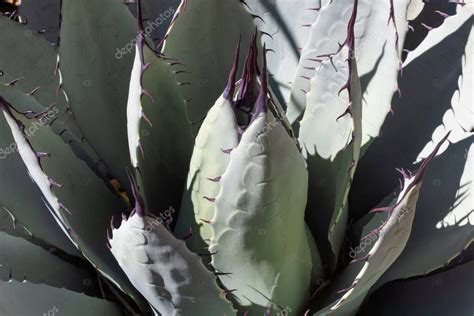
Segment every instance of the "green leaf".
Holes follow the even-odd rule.
[[[407,14],[407,20],[409,20],[410,28],[410,32],[407,33],[406,40],[404,44],[404,60],[414,49],[415,51],[422,42],[436,29],[443,26],[444,22],[448,20],[451,16],[456,15],[456,11],[465,11],[467,8],[459,1],[451,2],[453,1],[427,2],[417,3],[418,1],[411,0]]]
[[[228,290],[237,290],[232,294],[240,311],[247,311],[252,315],[263,314],[270,305],[290,308],[297,313],[301,312],[310,294],[312,277],[322,278],[322,265],[318,254],[311,253],[312,237],[306,234],[306,225],[304,221],[304,211],[307,194],[307,173],[304,160],[298,150],[296,144],[280,121],[275,118],[271,111],[259,113],[245,131],[238,146],[230,154],[230,162],[220,182],[221,187],[215,201],[215,216],[211,221],[212,237],[209,249],[212,255],[212,264],[216,271],[225,273],[218,278]]]
[[[38,246],[35,245],[22,238],[11,236],[4,232],[0,232],[0,269],[0,279],[6,281],[13,279],[20,281],[27,280],[34,283],[44,283],[52,286],[64,288],[78,292],[83,292],[87,290],[87,281],[91,282],[93,277],[89,273],[74,266],[70,263],[64,261]]]
[[[111,250],[116,259],[131,281],[148,301],[150,305],[162,315],[234,315],[231,304],[220,297],[222,293],[216,283],[216,277],[203,266],[200,258],[188,250],[184,242],[175,238],[162,223],[153,217],[145,216],[136,208],[134,212],[130,217],[123,220],[120,227],[112,230]]]
[[[0,16],[0,27],[3,31],[0,35],[0,44],[2,48],[0,52],[0,60],[3,62],[0,68],[2,76],[0,76],[0,84],[10,84],[14,81],[14,87],[25,94],[30,93],[39,87],[33,95],[44,108],[56,101],[56,92],[60,82],[59,76],[55,71],[57,59],[57,51],[55,47],[50,44],[39,34],[30,30],[22,24],[13,21],[6,17]],[[12,61],[21,59],[21,63]]]
[[[34,125],[35,122],[26,119],[18,115],[18,119],[13,115],[10,106],[3,101],[2,106],[2,114],[6,119],[19,152],[31,178],[41,191],[43,198],[51,214],[60,225],[63,230],[84,256],[96,269],[126,293],[133,297],[136,293],[106,247],[106,232],[114,215],[121,214],[128,206],[98,178],[88,167],[85,163],[75,157],[70,148],[56,135],[48,127]],[[135,296],[138,304],[140,300]],[[39,153],[47,153],[47,156]],[[17,120],[21,117],[22,121]]]
[[[6,100],[11,103],[16,105],[19,111],[25,112],[28,111],[33,111],[37,113],[45,110],[45,106],[44,108],[33,95],[29,95],[24,93],[19,89],[18,89],[13,85],[0,84],[0,95]]]
[[[0,207],[5,208],[8,212],[14,216],[15,222],[18,222],[28,229],[34,237],[39,239],[72,255],[80,256],[80,254],[70,241],[64,234],[59,225],[51,215],[50,211],[42,199],[41,192],[32,181],[20,156],[17,151],[17,146],[14,139],[11,134],[9,127],[2,113],[0,117],[0,179]],[[12,225],[9,220],[8,225]]]
[[[182,0],[162,0],[158,1],[154,0],[141,0],[141,4],[143,13],[144,29],[145,34],[157,43],[163,40],[173,19],[173,17],[181,1]],[[134,13],[135,17],[137,12],[135,3],[131,3],[128,8]]]
[[[310,82],[311,88],[307,96],[307,105],[302,119],[300,123],[299,142],[308,165],[309,179],[307,214],[307,222],[323,255],[323,260],[331,272],[335,269],[337,260],[345,234],[348,219],[347,200],[352,180],[359,158],[362,135],[362,99],[357,64],[351,53],[353,49],[350,44],[353,39],[353,25],[349,21],[347,40],[340,49],[322,62],[316,75]],[[353,18],[359,13],[354,9]]]
[[[101,299],[91,297],[65,289],[52,287],[44,284],[34,284],[27,282],[7,281],[0,281],[0,313],[3,315],[39,315],[60,314],[73,316],[88,315],[95,315],[112,316],[123,315],[121,309],[114,303]]]
[[[405,278],[424,275],[443,267],[456,257],[474,241],[473,227],[474,223],[474,216],[472,212],[473,190],[473,178],[472,174],[474,151],[473,141],[474,135],[462,141],[449,145],[448,149],[432,162],[432,166],[426,173],[417,205],[417,214],[413,223],[412,232],[405,248],[392,266],[388,269],[377,283],[376,288],[390,281]],[[360,220],[356,227],[364,226],[364,232],[380,223],[380,215],[374,216],[367,215]]]
[[[383,135],[375,139],[365,153],[358,166],[350,195],[351,215],[356,219],[362,217],[366,212],[394,190],[398,184],[398,180],[393,171],[397,167],[410,168],[432,136],[434,130],[442,123],[445,115],[453,109],[456,119],[468,132],[472,126],[470,107],[472,103],[469,90],[463,92],[466,108],[454,104],[458,98],[459,83],[464,82],[471,74],[472,70],[463,66],[465,60],[470,60],[466,56],[467,48],[471,46],[468,42],[472,27],[472,14],[466,12],[447,19],[444,24],[430,33],[434,35],[433,42],[428,35],[427,40],[434,44],[428,50],[423,44],[418,48],[426,52],[410,62],[416,51],[410,54],[405,62],[400,84],[402,98],[395,97],[393,105],[394,114],[387,119],[383,127]],[[455,140],[458,128],[454,124],[446,130],[453,130],[450,140]],[[466,76],[462,74],[467,70]]]
[[[79,157],[89,163],[98,174],[105,175],[104,167],[97,155],[84,138],[82,132],[77,125],[75,119],[70,110],[67,96],[62,88],[62,82],[61,75],[57,68],[57,51],[55,47],[48,43],[38,34],[33,32],[23,25],[15,22],[5,17],[0,17],[0,27],[8,31],[0,33],[0,45],[5,48],[0,53],[0,60],[4,61],[0,70],[0,95],[20,111],[27,112],[32,116],[36,116],[45,120],[47,124],[52,126],[55,133],[61,136],[74,150]],[[21,60],[21,63],[8,62],[15,59]],[[55,111],[51,116],[50,111]]]
[[[451,131],[449,139],[451,143],[456,143],[470,136],[470,132],[474,131],[474,120],[472,120],[472,112],[470,108],[473,100],[471,90],[473,82],[473,59],[469,57],[474,55],[474,33],[471,28],[469,36],[461,62],[461,72],[457,81],[458,86],[451,99],[451,108],[444,113],[441,124],[434,129],[432,136],[432,141],[426,144],[419,154],[417,160],[424,157],[428,154],[435,143],[449,130]],[[438,43],[437,36],[430,36],[438,34],[442,29],[456,27],[454,23],[456,20],[452,18],[448,18],[443,27],[433,31],[429,34],[424,42],[419,46],[420,50],[426,50],[434,45]],[[416,61],[420,54],[418,49],[408,56],[410,62]],[[467,17],[464,10],[464,14],[459,13]],[[466,158],[467,154],[468,149],[466,149]]]
[[[472,211],[473,191],[473,183],[472,170],[474,153],[472,144],[474,139],[473,134],[464,132],[469,129],[469,107],[472,103],[472,95],[471,91],[472,81],[472,56],[474,33],[471,32],[462,66],[463,72],[459,79],[459,89],[454,95],[451,103],[452,107],[443,115],[443,124],[436,128],[432,136],[432,141],[428,143],[418,157],[424,157],[447,130],[452,130],[449,138],[450,143],[433,163],[433,168],[427,172],[425,184],[422,188],[421,195],[418,205],[418,214],[414,222],[414,231],[405,249],[395,263],[384,275],[378,283],[379,286],[391,280],[427,274],[446,265],[474,241],[474,233],[472,229],[474,222],[474,215]],[[368,215],[359,222],[369,221]],[[436,251],[428,251],[431,247],[436,247]],[[422,261],[418,260],[420,256],[427,259]],[[451,22],[445,21],[446,27]]]
[[[235,47],[240,35],[242,43],[250,43],[255,27],[251,17],[239,1],[205,0],[194,0],[192,1],[183,1],[178,9],[177,16],[170,29],[162,51],[167,57],[176,58],[178,62],[183,64],[180,68],[179,80],[184,98],[189,101],[187,109],[190,121],[199,126],[209,109],[225,88],[228,72],[232,65]]]
[[[139,44],[135,58],[134,66],[132,71],[127,109],[127,123],[129,147],[133,167],[139,170],[141,189],[145,198],[147,208],[159,216],[170,207],[179,209],[194,140],[186,113],[185,104],[182,98],[176,80],[175,70],[166,60],[159,58],[146,46],[141,48]]]
[[[57,45],[59,38],[60,6],[61,2],[56,0],[44,0],[40,2],[33,0],[22,0],[21,4],[18,8],[18,14],[26,19],[27,23],[27,27],[34,31],[41,32],[48,41]]]
[[[362,136],[363,134],[362,144],[366,144],[370,139],[379,135],[380,128],[391,108],[390,105],[392,97],[397,88],[397,79],[400,66],[401,53],[405,36],[408,29],[408,23],[406,19],[408,0],[401,0],[393,1],[393,16],[391,12],[391,0],[381,1],[359,0],[357,19],[355,25],[355,48],[352,53],[356,59],[361,80],[363,97]],[[311,87],[309,80],[317,75],[323,55],[332,53],[338,49],[338,44],[343,42],[346,34],[347,22],[350,17],[354,1],[335,0],[322,7],[317,18],[312,24],[308,41],[302,50],[300,62],[292,86],[291,98],[288,107],[288,116],[290,123],[294,124],[300,120],[308,101],[307,94]]]
[[[363,32],[356,42],[356,57],[362,88],[362,106],[363,110],[362,121],[362,146],[366,149],[372,140],[380,135],[382,125],[392,109],[392,100],[394,96],[398,98],[398,79],[402,69],[402,51],[407,33],[409,31],[407,17],[407,7],[410,0],[385,0],[383,1],[364,1],[360,3],[360,7],[370,6],[370,11],[361,14],[368,14],[360,24],[365,23],[363,31],[356,27],[356,32]],[[393,16],[391,11],[393,8]]]
[[[274,91],[284,104],[286,109],[286,104],[289,100],[291,89],[291,84],[295,76],[297,67],[300,59],[300,50],[306,43],[308,39],[310,30],[308,26],[317,19],[318,13],[318,9],[322,6],[321,2],[328,2],[319,0],[309,0],[299,1],[297,5],[293,2],[285,0],[277,0],[273,1],[263,0],[247,0],[245,7],[249,13],[256,17],[254,20],[258,28],[261,32],[265,32],[261,39],[262,45],[265,44],[266,48],[271,51],[267,56],[268,70],[271,75],[269,79]]]
[[[117,179],[122,186],[128,187],[126,177],[125,168],[130,166],[129,156],[125,154],[128,150],[127,141],[127,130],[126,109],[129,78],[133,62],[134,42],[136,35],[135,20],[125,5],[117,0],[106,0],[102,1],[88,0],[64,0],[62,4],[62,18],[60,34],[59,59],[59,67],[63,80],[62,86],[69,98],[70,106],[78,124],[84,133],[85,139],[90,143],[109,171],[109,176]]]
[[[185,236],[191,227],[193,233],[186,243],[193,252],[203,252],[203,248],[208,245],[212,234],[210,226],[205,223],[214,217],[215,209],[214,203],[210,201],[218,195],[220,187],[220,180],[229,163],[229,155],[222,151],[237,147],[239,140],[239,133],[237,121],[233,108],[233,104],[222,95],[211,108],[198,133],[191,161],[184,195],[176,232],[177,236]]]
[[[313,315],[347,315],[354,314],[371,288],[400,255],[405,247],[412,231],[412,226],[424,174],[429,164],[441,146],[447,138],[448,134],[441,140],[427,159],[423,161],[417,172],[413,175],[403,170],[401,171],[404,177],[403,187],[395,203],[385,207],[372,210],[376,212],[382,212],[388,215],[385,220],[381,220],[379,226],[368,235],[361,238],[360,244],[368,243],[371,248],[367,255],[355,258],[353,262],[338,276],[331,286],[330,290],[331,295],[323,301],[320,306],[327,306]],[[344,293],[341,297],[340,291]],[[328,304],[328,300],[333,302]],[[366,241],[371,238],[370,242]]]
[[[422,59],[424,54],[429,53],[427,52],[435,47],[440,43],[458,30],[467,21],[472,18],[472,13],[470,7],[459,6],[455,15],[445,18],[443,22],[439,27],[435,28],[427,34],[423,41],[417,46],[415,50],[409,52],[405,61],[404,62],[404,66],[407,66],[414,62],[419,58]],[[467,49],[473,49],[468,47]]]
[[[471,315],[473,310],[472,295],[474,292],[474,283],[472,279],[472,272],[474,268],[474,262],[469,262],[453,269],[437,273],[428,277],[391,283],[378,290],[370,296],[368,301],[360,311],[361,315],[365,315],[369,316],[376,315],[392,316],[405,315],[433,316],[456,315]]]

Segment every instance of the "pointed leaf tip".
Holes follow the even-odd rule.
[[[256,78],[258,74],[258,70],[257,59],[258,55],[257,40],[257,32],[255,32],[252,39],[245,61],[244,69],[242,74],[240,88],[237,98],[240,102],[241,106],[249,105],[253,103],[257,97],[254,93],[256,85]]]
[[[239,38],[236,50],[234,63],[229,74],[228,81],[226,88],[224,92],[224,98],[225,98],[230,101],[234,98],[233,97],[235,89],[236,74],[238,69],[239,63],[240,52],[241,40],[241,36],[239,36]]]
[[[445,142],[448,138],[451,132],[450,130],[438,143],[431,153],[427,158],[423,160],[420,167],[417,171],[415,175],[415,180],[414,178],[413,184],[416,184],[420,182],[426,170],[430,163],[436,155],[438,152],[440,148]]]
[[[263,61],[262,72],[260,76],[261,85],[260,90],[260,92],[256,103],[256,107],[255,112],[253,115],[253,120],[257,117],[259,113],[267,112],[268,85],[267,84],[267,75],[266,54],[266,48],[264,44],[263,49]]]

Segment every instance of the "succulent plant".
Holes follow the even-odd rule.
[[[9,4],[0,19],[0,315],[268,315],[472,315],[474,215],[473,210],[473,109],[472,105],[473,5],[467,1],[374,0],[167,0],[70,0],[37,2],[24,0],[18,11]]]

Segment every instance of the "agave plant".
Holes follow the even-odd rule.
[[[269,315],[473,315],[473,199],[472,14],[473,6],[466,1],[376,0],[147,0],[69,0],[40,2],[24,0],[18,11],[7,5],[0,19],[0,315]]]

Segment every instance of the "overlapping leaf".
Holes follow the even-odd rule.
[[[14,216],[15,221],[27,228],[35,237],[55,247],[74,255],[80,255],[73,245],[65,235],[58,224],[52,216],[49,209],[42,199],[41,192],[31,180],[23,162],[17,151],[17,145],[12,135],[3,114],[0,118],[0,174],[2,181],[0,181],[0,205]],[[14,226],[14,222],[9,221],[6,225]]]
[[[213,200],[219,193],[221,178],[227,168],[229,161],[229,154],[224,151],[237,147],[239,140],[239,133],[237,121],[233,108],[234,104],[222,95],[211,108],[198,133],[190,165],[186,186],[186,191],[183,196],[183,201],[176,233],[183,236],[192,228],[192,234],[187,243],[194,252],[203,252],[212,235],[210,226],[206,223],[214,217],[214,205]]]
[[[300,59],[301,49],[306,43],[308,39],[310,30],[310,26],[317,18],[319,9],[329,1],[325,0],[309,0],[299,1],[296,6],[294,2],[282,0],[271,1],[267,0],[247,0],[244,7],[253,15],[258,28],[264,34],[261,39],[269,51],[267,58],[268,65],[268,69],[270,76],[269,81],[274,91],[284,104],[284,109],[289,99],[291,88],[291,84],[295,76],[296,70]]]
[[[310,176],[309,183],[307,214],[308,223],[324,256],[323,259],[331,268],[327,270],[333,270],[344,238],[348,218],[347,199],[352,178],[359,159],[362,136],[362,100],[360,84],[356,62],[352,55],[354,48],[354,28],[358,10],[354,5],[350,21],[346,24],[347,38],[336,53],[326,56],[326,60],[322,61],[316,75],[311,81],[311,88],[307,96],[307,105],[302,119],[300,123],[299,140],[302,149],[302,153],[307,162]]]
[[[388,269],[377,283],[376,288],[390,281],[405,278],[425,275],[444,266],[463,252],[474,239],[474,215],[472,211],[473,195],[473,181],[472,177],[473,159],[473,150],[472,145],[474,137],[470,137],[455,144],[450,144],[446,151],[433,161],[431,167],[426,174],[417,205],[417,215],[414,220],[412,233],[405,248],[392,266]],[[368,230],[375,228],[380,222],[383,214],[374,216],[370,214],[362,218],[356,227],[364,226],[362,235],[366,234]],[[418,260],[421,256],[425,260]]]
[[[380,128],[386,116],[390,110],[390,101],[397,87],[397,79],[403,43],[407,29],[406,14],[408,0],[389,1],[391,0],[377,1],[362,0],[356,1],[342,1],[329,1],[320,11],[317,19],[312,22],[309,38],[301,53],[301,57],[297,72],[292,84],[291,98],[288,107],[288,118],[292,124],[300,120],[307,103],[306,94],[310,89],[309,79],[313,78],[322,60],[321,56],[332,53],[337,50],[338,44],[343,42],[346,36],[346,27],[351,15],[353,4],[357,3],[358,13],[355,25],[355,48],[353,54],[357,61],[363,92],[363,110],[363,139],[362,144],[366,144],[371,138],[378,136]],[[383,88],[381,85],[383,77]]]
[[[38,246],[35,245],[22,238],[11,236],[4,232],[0,232],[0,262],[0,279],[4,281],[8,281],[12,279],[19,281],[27,280],[34,283],[44,283],[55,287],[66,288],[78,292],[89,290],[85,284],[92,285],[91,275],[87,272],[76,267],[72,264],[64,261]]]
[[[37,185],[50,212],[66,234],[91,264],[106,277],[112,281],[124,291],[132,296],[136,293],[106,248],[106,230],[109,225],[113,215],[120,214],[127,209],[127,205],[98,178],[88,167],[85,163],[75,157],[70,148],[56,135],[47,127],[37,127],[34,133],[27,133],[34,125],[34,121],[26,120],[19,114],[16,118],[12,109],[7,103],[2,101],[2,114],[5,118],[22,159],[32,180]],[[22,123],[17,119],[23,118]]]
[[[119,316],[123,314],[120,308],[116,304],[102,299],[94,298],[78,293],[61,288],[57,288],[42,284],[35,284],[27,282],[9,281],[0,281],[0,313],[3,315],[33,315],[37,314],[46,315],[57,313],[73,316],[88,315]],[[29,299],[25,303],[25,298]]]
[[[86,139],[98,154],[109,172],[108,176],[118,179],[122,186],[127,187],[125,168],[130,166],[130,161],[128,155],[124,155],[127,151],[126,109],[129,80],[133,62],[134,50],[133,40],[136,41],[135,22],[133,17],[125,5],[119,1],[113,0],[96,1],[92,0],[67,0],[62,2],[62,17],[60,34],[59,57],[59,68],[61,72],[63,81],[62,85],[68,96],[71,108],[78,124],[82,130]]]
[[[127,106],[127,124],[129,148],[132,164],[139,172],[141,187],[148,209],[159,216],[170,207],[178,209],[180,204],[193,144],[193,137],[186,113],[185,105],[176,80],[175,70],[169,62],[156,56],[154,52],[147,46],[143,44],[144,39],[139,41],[129,87],[129,96]]]
[[[169,32],[162,51],[167,57],[174,58],[183,65],[180,69],[179,81],[182,88],[183,97],[188,100],[188,113],[190,121],[198,127],[205,117],[207,112],[224,89],[228,72],[232,65],[235,46],[240,36],[243,43],[249,43],[255,28],[251,17],[239,1],[203,0],[183,1],[178,10],[176,19],[173,23]]]
[[[98,174],[102,175],[106,173],[104,166],[100,162],[98,156],[83,137],[82,132],[77,125],[73,115],[70,110],[67,96],[62,88],[62,80],[60,72],[57,68],[57,49],[46,41],[40,34],[32,31],[23,25],[5,17],[0,17],[0,27],[8,31],[0,33],[0,45],[5,48],[0,51],[0,58],[5,61],[0,68],[0,92],[3,98],[16,106],[19,111],[27,112],[32,116],[39,118],[52,127],[56,134],[60,135],[73,149],[78,157],[88,162]],[[21,63],[11,61],[16,59],[21,60]]]
[[[304,210],[306,199],[307,174],[303,160],[294,141],[280,122],[268,111],[259,114],[243,134],[239,146],[231,151],[229,164],[220,181],[221,189],[215,200],[215,217],[211,220],[212,236],[209,249],[212,255],[212,264],[216,271],[224,273],[220,277],[222,284],[229,290],[236,290],[233,295],[240,310],[247,311],[251,314],[263,314],[271,304],[283,309],[288,306],[294,311],[301,311],[310,293],[312,276],[322,278],[322,268],[318,253],[311,254],[311,235],[306,234],[304,218]],[[261,91],[260,98],[266,99],[265,93]]]
[[[336,297],[334,301],[313,315],[329,315],[352,314],[357,311],[362,301],[374,284],[399,256],[404,249],[410,236],[423,178],[426,169],[447,137],[447,134],[436,147],[427,159],[421,165],[417,172],[413,175],[403,172],[404,178],[403,188],[394,204],[373,211],[389,214],[371,233],[377,237],[367,255],[357,258],[339,275],[331,286],[331,293],[325,301],[331,301]],[[338,287],[344,294],[336,294]],[[364,241],[365,237],[360,240]]]
[[[133,215],[123,220],[120,227],[112,231],[111,250],[120,265],[136,288],[140,291],[154,309],[162,315],[194,315],[198,316],[213,315],[233,315],[231,304],[220,297],[221,292],[216,283],[216,277],[203,266],[199,257],[188,250],[183,241],[176,239],[168,229],[154,218],[144,215],[142,210],[135,209]]]
[[[463,104],[470,104],[470,91],[460,93],[456,92],[460,87],[458,82],[463,82],[472,75],[472,69],[466,67],[468,42],[472,27],[472,13],[467,5],[466,10],[462,10],[455,16],[448,18],[441,27],[434,29],[427,39],[427,45],[421,45],[414,52],[410,53],[404,65],[403,76],[400,82],[402,98],[395,97],[393,106],[394,114],[387,119],[383,127],[383,135],[374,140],[360,161],[354,180],[350,198],[352,216],[359,218],[366,212],[394,190],[398,183],[398,179],[393,173],[394,169],[400,167],[407,168],[411,166],[425,146],[431,139],[433,132],[443,121],[443,116],[450,111],[450,103],[452,108],[456,108],[455,120],[461,124],[468,132],[469,110],[469,105],[464,111],[462,106],[455,105],[457,95],[463,95]],[[452,126],[448,129],[454,131],[450,137],[457,138],[459,127]],[[410,137],[411,141],[407,143],[406,138]]]

